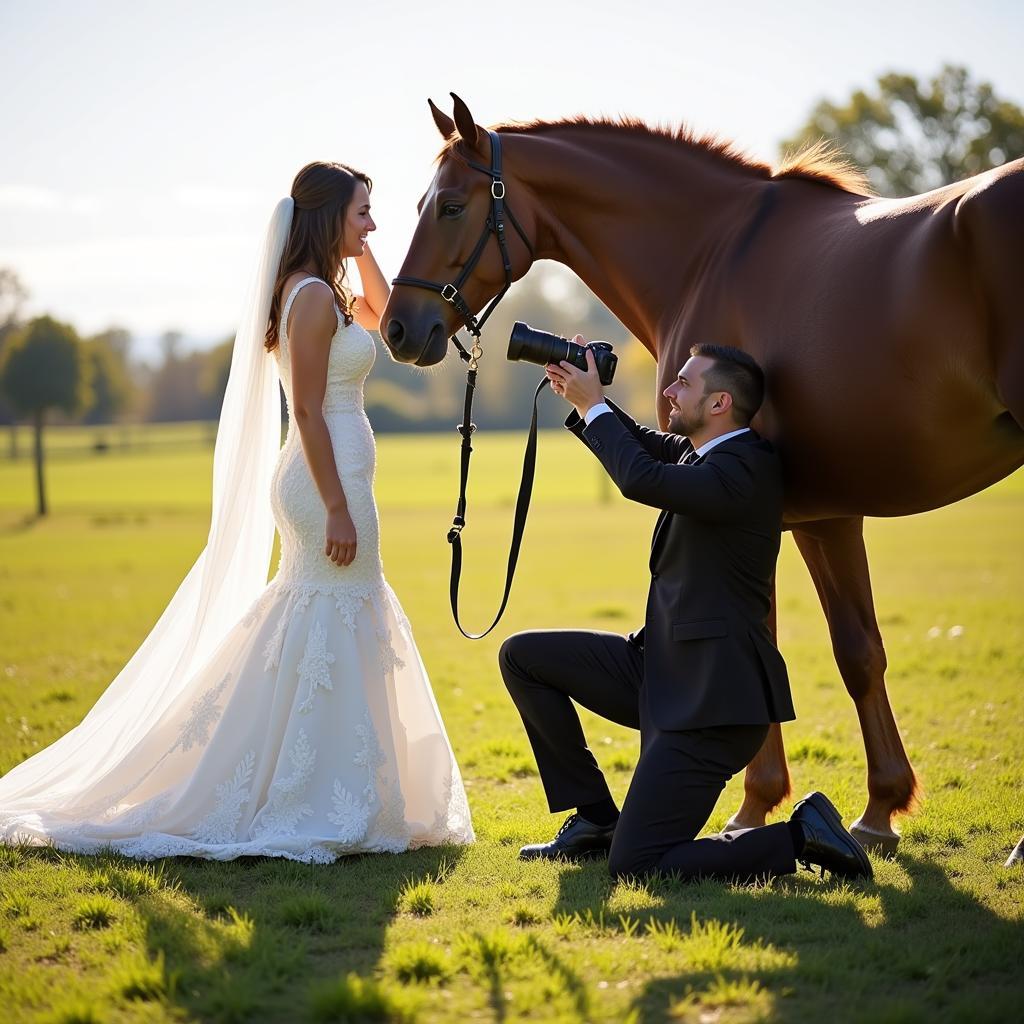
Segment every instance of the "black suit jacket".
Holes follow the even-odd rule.
[[[624,496],[662,510],[653,537],[650,559],[651,579],[644,628],[628,638],[644,650],[643,698],[651,721],[664,731],[786,721],[795,718],[786,667],[767,625],[775,568],[781,541],[783,490],[780,461],[771,444],[751,430],[721,443],[692,465],[678,464],[693,448],[685,437],[641,427],[610,401],[613,413],[597,416],[588,427],[574,410],[564,424],[592,449]]]

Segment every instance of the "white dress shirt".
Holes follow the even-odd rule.
[[[750,430],[750,427],[743,427],[718,436],[706,442],[695,450],[698,457],[702,457],[708,453],[713,447],[725,441]]]
[[[750,427],[743,427],[714,437],[695,449],[698,457],[703,457],[715,446],[731,438],[750,430]],[[585,414],[585,425],[589,425],[596,417],[604,413],[614,412],[607,403],[602,402],[591,407]]]

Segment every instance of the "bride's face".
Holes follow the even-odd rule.
[[[370,213],[370,199],[368,189],[362,181],[357,181],[351,201],[347,209],[343,235],[342,258],[357,257],[363,254],[368,233],[377,229]]]

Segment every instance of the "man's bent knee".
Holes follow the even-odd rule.
[[[511,680],[518,674],[522,673],[521,663],[518,656],[522,654],[522,633],[517,633],[506,638],[499,648],[498,657],[499,666],[506,684],[509,685]]]
[[[614,880],[631,877],[642,878],[650,874],[657,869],[657,857],[641,855],[637,852],[628,850],[618,851],[613,847],[609,854],[608,867],[609,873]]]
[[[529,630],[513,634],[506,638],[499,648],[498,657],[499,666],[507,686],[522,678],[528,676],[530,671],[527,667],[534,659],[530,654],[531,648],[548,635],[545,631]]]

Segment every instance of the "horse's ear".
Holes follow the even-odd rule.
[[[431,99],[427,99],[435,123],[443,138],[447,141],[456,131],[456,126],[455,122],[435,105]]]
[[[469,148],[479,153],[480,149],[479,143],[481,132],[476,124],[468,107],[455,93],[451,93],[454,103],[454,117],[460,136]]]

